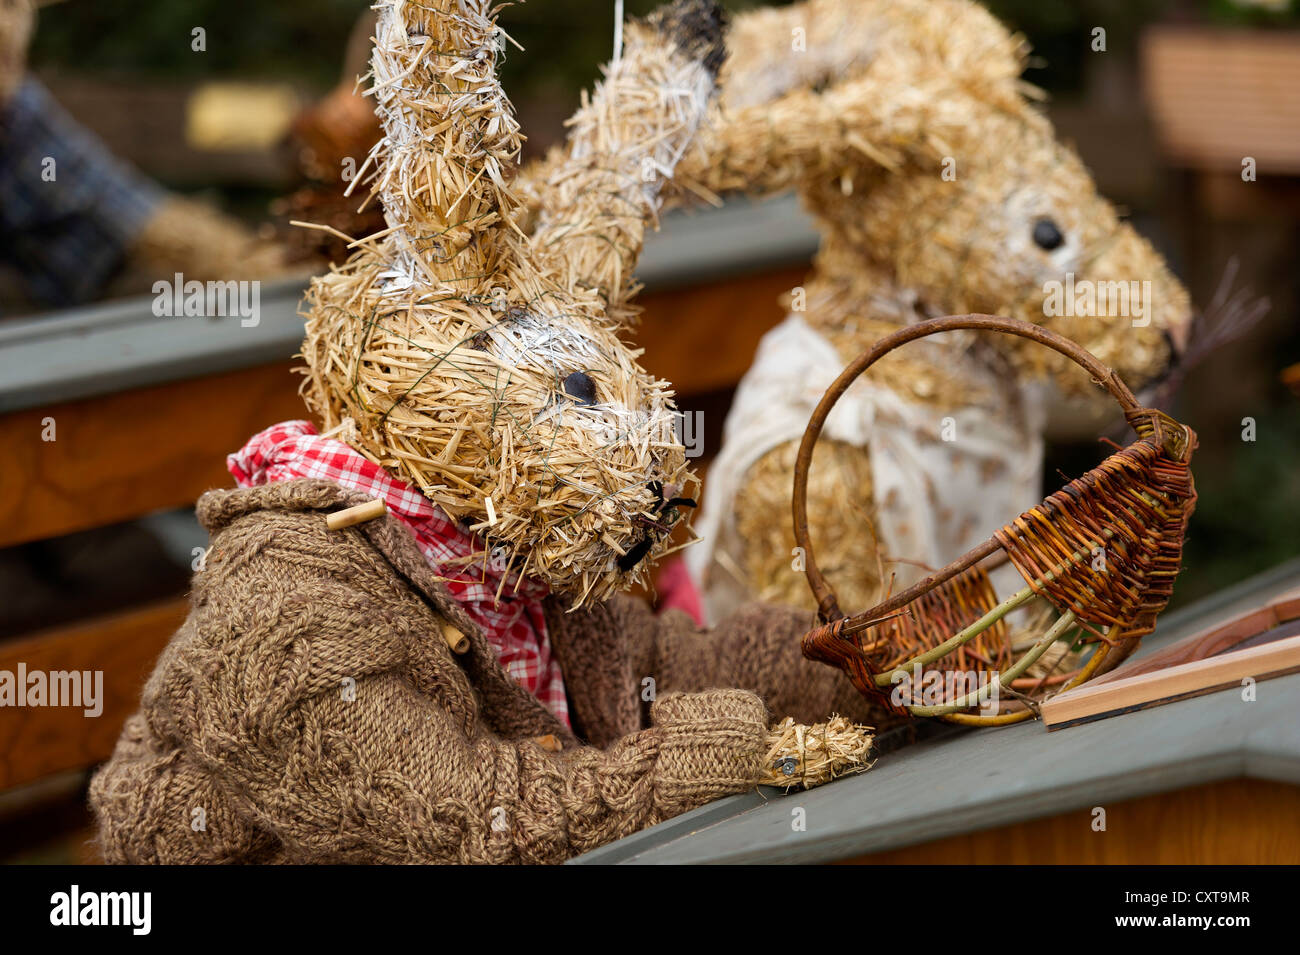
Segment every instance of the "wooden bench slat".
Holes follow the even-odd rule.
[[[24,409],[0,416],[0,444],[10,457],[0,476],[0,548],[128,520],[159,510],[191,506],[206,489],[231,486],[224,459],[258,431],[277,422],[307,416],[297,390],[303,378],[291,371],[295,363],[286,361],[37,408]],[[749,365],[762,334],[782,319],[779,296],[801,281],[805,267],[795,267],[647,296],[641,325],[628,336],[645,349],[644,365],[654,374],[673,382],[679,395],[701,394],[735,386]],[[44,423],[53,418],[56,441],[43,441]]]
[[[138,706],[140,693],[156,659],[187,613],[188,599],[168,601],[19,639],[0,643],[0,671],[17,674],[21,662],[28,671],[93,671],[102,672],[102,712],[91,718],[78,706],[6,707],[0,710],[0,790],[22,785],[62,771],[90,767],[110,756],[125,720]]]
[[[206,490],[231,484],[223,459],[258,430],[285,419],[306,416],[296,390],[300,380],[285,362],[57,405],[14,412],[0,418],[0,443],[10,458],[0,477],[0,548],[120,522],[159,510],[189,506]],[[53,420],[55,441],[43,440],[46,420]]]

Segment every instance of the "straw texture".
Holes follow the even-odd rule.
[[[287,275],[291,270],[283,247],[252,232],[241,222],[199,200],[168,194],[158,205],[157,210],[141,230],[131,248],[127,264],[128,274],[120,280],[127,283],[138,275],[140,284],[149,284],[161,277],[170,278],[180,272],[186,280],[208,281],[237,279],[250,281]]]
[[[970,0],[808,0],[787,8],[754,11],[737,17],[728,35],[729,50],[716,114],[679,169],[678,181],[716,194],[736,190],[761,193],[796,187],[815,216],[826,240],[813,278],[836,286],[836,302],[807,316],[827,329],[841,329],[854,318],[882,317],[878,300],[892,297],[881,279],[892,279],[896,301],[920,298],[934,315],[987,311],[1044,323],[1042,282],[1073,267],[1079,278],[1151,279],[1154,314],[1146,330],[1103,318],[1077,328],[1062,328],[1130,380],[1141,381],[1162,371],[1170,356],[1161,328],[1184,342],[1191,319],[1188,297],[1156,252],[1118,219],[1073,151],[1057,142],[1050,123],[1036,105],[1042,94],[1019,79],[1028,55],[1027,43]],[[1032,245],[1031,233],[1037,216],[1053,217],[1066,242],[1053,256]],[[1066,367],[1017,343],[1004,344],[1028,372]]]
[[[715,8],[698,0],[680,0],[665,13],[627,27],[625,49],[574,117],[568,144],[531,189],[537,205],[524,209],[513,186],[521,133],[495,72],[505,39],[487,2],[380,2],[370,90],[385,131],[365,170],[388,229],[359,243],[353,259],[315,282],[308,296],[305,399],[326,425],[364,454],[405,478],[498,550],[519,572],[540,578],[571,596],[575,606],[644,580],[646,565],[665,550],[667,534],[695,500],[668,385],[648,375],[618,335],[631,315],[632,271],[665,181],[704,116],[720,55],[720,23]]]
[[[788,717],[770,730],[763,762],[765,769],[764,784],[788,789],[795,788],[809,789],[844,775],[866,772],[873,764],[874,735],[871,728],[855,724],[836,714],[829,721],[811,726],[798,725]]]
[[[1156,618],[1169,601],[1180,566],[1184,538],[1197,498],[1189,463],[1196,439],[1182,425],[1157,412],[1144,409],[1127,416],[1141,439],[1107,458],[1099,466],[1051,495],[1041,504],[998,531],[995,537],[1023,577],[1060,609],[1072,611],[1085,629],[1102,638],[1102,628],[1113,628],[1133,640],[1154,631]],[[1048,571],[1069,561],[1073,553],[1105,556],[1104,561],[1079,561],[1066,572],[1044,579]],[[1187,439],[1171,448],[1166,446],[1166,436],[1188,434]]]

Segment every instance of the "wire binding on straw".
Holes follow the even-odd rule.
[[[829,721],[810,726],[798,724],[789,716],[770,729],[763,764],[762,784],[787,789],[798,788],[809,789],[839,777],[864,772],[873,766],[874,732],[871,727],[858,725],[838,715],[833,715]]]
[[[583,103],[545,182],[533,184],[536,205],[522,211],[513,178],[522,136],[495,71],[506,39],[489,0],[380,0],[370,89],[385,132],[364,166],[372,194],[382,202],[388,228],[356,244],[353,258],[313,282],[307,297],[304,399],[325,426],[379,465],[398,473],[504,557],[512,570],[543,579],[578,605],[648,580],[648,566],[671,546],[668,535],[695,496],[668,384],[648,375],[618,336],[633,316],[634,267],[666,181],[705,113],[719,59],[721,29],[715,7],[703,0],[679,0],[652,18],[626,25],[623,54]],[[579,398],[565,387],[577,374],[585,385]],[[674,502],[664,499],[663,487],[682,488]]]

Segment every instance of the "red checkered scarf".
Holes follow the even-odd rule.
[[[549,592],[544,582],[509,574],[502,587],[502,574],[494,571],[479,540],[459,527],[419,491],[397,479],[341,441],[319,435],[311,422],[298,420],[278,424],[254,436],[241,450],[228,456],[226,465],[240,487],[248,487],[303,478],[330,480],[342,486],[384,499],[390,513],[410,528],[421,551],[450,592],[483,631],[503,667],[522,686],[539,698],[567,727],[570,723],[562,672],[551,652],[541,601]]]

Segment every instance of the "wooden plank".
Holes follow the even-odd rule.
[[[286,361],[38,408],[28,408],[0,416],[0,443],[11,458],[0,476],[0,547],[128,520],[157,510],[190,506],[206,489],[231,485],[224,458],[258,431],[281,420],[308,416],[297,392],[301,377],[290,372],[295,363]],[[646,350],[644,363],[652,373],[674,382],[680,396],[733,387],[748,367],[761,335],[783,318],[778,297],[801,280],[802,267],[646,296],[646,310],[635,338]],[[55,441],[44,440],[47,420],[53,420]]]
[[[1095,686],[1087,685],[1055,696],[1042,705],[1040,715],[1050,731],[1208,693],[1238,685],[1247,678],[1262,680],[1300,671],[1300,635],[1278,641],[1176,665]]]
[[[0,413],[77,400],[287,360],[297,352],[304,333],[300,305],[307,275],[261,282],[256,322],[246,327],[244,317],[160,317],[153,314],[153,296],[143,296],[0,323]],[[766,202],[729,201],[723,208],[692,214],[673,211],[664,217],[663,231],[650,235],[635,274],[647,287],[640,300],[655,312],[655,292],[719,287],[707,313],[680,314],[680,305],[665,315],[664,334],[702,343],[706,355],[713,356],[712,342],[702,333],[721,325],[725,334],[779,317],[775,296],[797,282],[817,245],[817,234],[793,195]],[[792,269],[789,280],[774,277],[773,270]],[[760,302],[761,315],[747,309],[750,301]],[[686,392],[692,387],[682,379],[675,382]],[[702,316],[707,329],[694,324]]]
[[[1169,154],[1182,162],[1202,168],[1240,171],[1244,156],[1256,159],[1260,176],[1300,172],[1300,142],[1293,133],[1300,123],[1300,101],[1293,93],[1300,84],[1300,40],[1293,31],[1232,31],[1155,27],[1144,36],[1142,51],[1145,89],[1161,141]]]
[[[246,327],[240,315],[171,317],[153,315],[151,296],[89,306],[0,325],[0,413],[72,402],[289,360],[301,347],[304,323],[299,311],[305,278],[261,283],[254,325]]]
[[[893,850],[840,860],[837,864],[886,866],[1007,864],[1012,865],[1290,865],[1300,858],[1300,828],[1294,824],[1300,813],[1300,787],[1259,780],[1229,780],[1106,805],[1106,830],[1095,831],[1092,807],[1029,822],[983,830]],[[0,843],[17,847],[19,857],[0,858],[0,864],[35,861],[68,864],[103,864],[103,860],[94,841],[96,832],[83,798],[78,795],[57,799],[25,819],[22,832],[0,826]]]
[[[804,793],[781,795],[773,790],[731,798],[711,806],[707,818],[694,811],[585,855],[573,864],[808,863],[850,858],[1136,798],[1242,777],[1300,785],[1300,674],[1261,684],[1256,702],[1244,704],[1236,694],[1214,694],[1079,727],[1067,733],[1048,733],[1037,723],[951,734],[888,754],[871,771]],[[1202,628],[1204,621],[1225,619],[1300,584],[1300,561],[1292,561],[1164,617],[1151,640],[1154,649]],[[806,821],[805,829],[790,826],[796,808]]]
[[[296,390],[300,380],[285,362],[63,404],[15,412],[0,418],[0,445],[6,449],[7,465],[0,473],[0,547],[115,523],[163,509],[190,506],[206,490],[233,484],[225,468],[225,455],[239,448],[253,433],[279,421],[307,416]],[[47,422],[53,420],[55,441],[44,440]]]
[[[1300,813],[1300,787],[1260,780],[1229,780],[1102,806],[1106,811],[1106,830],[1096,832],[1092,807],[1034,821],[969,833],[908,847],[841,860],[841,864],[888,865],[963,865],[986,864],[1029,865],[1236,865],[1293,864],[1300,856],[1300,828],[1294,824]]]
[[[1261,685],[1258,701],[1247,705],[1231,694],[1212,695],[1082,726],[1067,733],[1048,733],[1037,723],[959,733],[887,754],[869,771],[807,792],[784,795],[774,790],[721,801],[704,820],[692,812],[584,855],[571,864],[684,864],[821,863],[898,849],[998,826],[1007,826],[1219,781],[1245,777],[1300,786],[1300,675]],[[796,809],[806,828],[791,826]]]
[[[79,706],[6,707],[0,720],[0,790],[22,785],[62,771],[89,767],[109,757],[125,720],[138,707],[140,692],[159,654],[186,615],[188,600],[177,599],[0,644],[0,670],[16,675],[21,663],[26,672],[87,671],[102,673],[102,710],[98,716],[87,716]]]
[[[1130,660],[1109,673],[1088,681],[1087,686],[1094,687],[1172,666],[1207,658],[1238,647],[1242,642],[1287,623],[1300,619],[1300,590],[1276,597],[1265,606],[1252,610],[1134,660]]]
[[[762,335],[786,317],[779,298],[806,279],[807,266],[801,265],[718,281],[705,285],[650,294],[641,299],[645,309],[640,326],[624,337],[645,350],[643,364],[649,372],[672,383],[678,395],[685,396],[734,388],[749,367]]]

